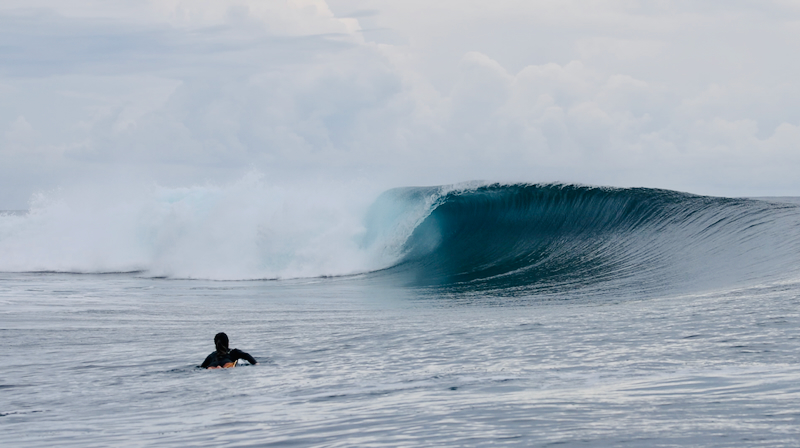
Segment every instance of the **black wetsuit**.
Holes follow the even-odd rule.
[[[238,349],[234,349],[226,353],[221,353],[217,351],[212,352],[204,361],[201,366],[202,368],[217,367],[221,367],[228,363],[232,363],[240,359],[245,359],[251,364],[256,364],[257,362],[252,356]]]

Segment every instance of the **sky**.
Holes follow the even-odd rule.
[[[27,209],[35,194],[70,187],[103,189],[125,183],[151,183],[171,187],[233,182],[255,171],[268,183],[286,185],[354,182],[378,189],[409,185],[433,185],[475,180],[510,182],[564,182],[625,187],[642,186],[726,196],[800,196],[800,2],[793,0],[624,1],[596,0],[390,1],[378,0],[5,0],[0,3],[0,209]]]

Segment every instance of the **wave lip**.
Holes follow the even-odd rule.
[[[601,287],[607,291],[618,286],[643,291],[692,289],[719,284],[778,276],[796,268],[800,252],[799,207],[791,204],[742,199],[707,197],[665,190],[638,188],[627,189],[557,184],[470,184],[452,187],[413,187],[390,190],[379,198],[368,215],[366,245],[375,245],[383,234],[393,234],[391,242],[382,241],[384,250],[392,252],[398,261],[383,273],[410,285],[502,289],[559,289],[581,287]]]

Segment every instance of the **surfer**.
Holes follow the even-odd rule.
[[[206,357],[206,358],[200,367],[208,369],[227,368],[234,367],[238,359],[244,359],[254,365],[258,363],[251,355],[235,348],[232,350],[228,349],[229,341],[227,336],[223,331],[215,335],[214,340],[216,350]]]

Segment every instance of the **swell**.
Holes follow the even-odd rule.
[[[755,200],[699,196],[667,190],[606,188],[575,185],[488,184],[453,188],[431,187],[392,189],[379,198],[368,216],[366,245],[382,240],[386,250],[397,252],[398,262],[382,273],[410,285],[530,291],[534,289],[560,290],[586,287],[612,291],[684,291],[777,278],[796,272],[800,253],[800,206]],[[394,239],[388,244],[382,234],[392,234]]]

